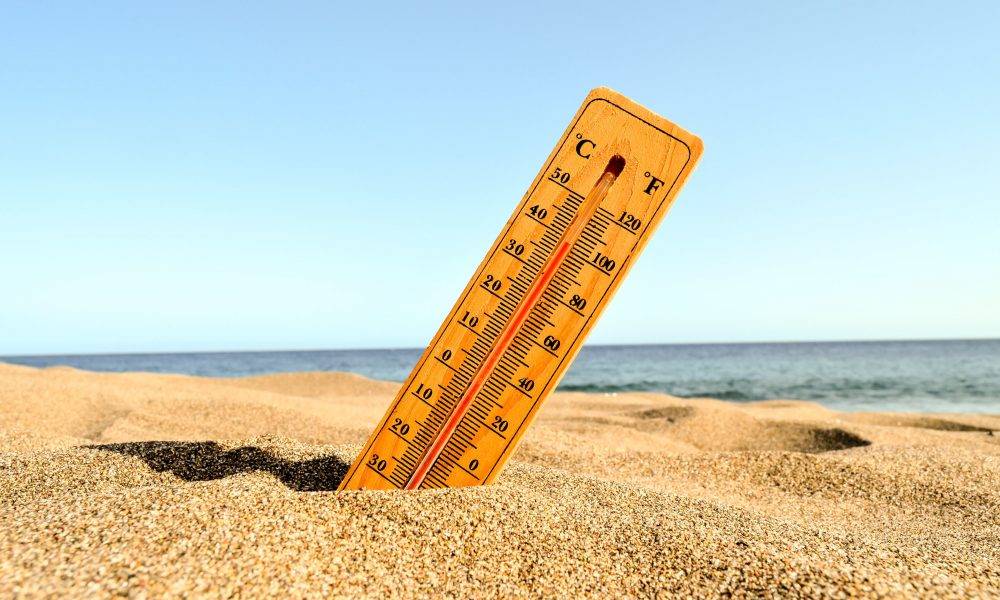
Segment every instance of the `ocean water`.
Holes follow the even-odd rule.
[[[949,341],[916,341],[590,346],[585,346],[565,377],[559,389],[606,393],[630,391],[658,391],[684,397],[706,396],[736,401],[789,398],[815,401],[838,410],[916,411],[921,412],[975,412],[1000,414],[1000,340],[957,340]],[[0,361],[36,366],[67,365],[94,371],[142,371],[224,377],[291,371],[351,371],[377,379],[403,381],[420,355],[420,349],[389,349],[215,353],[135,354],[0,357]]]

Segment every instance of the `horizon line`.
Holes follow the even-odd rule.
[[[250,349],[244,350],[200,350],[146,351],[128,352],[124,351],[102,352],[0,354],[0,358],[34,358],[84,356],[138,356],[196,354],[238,354],[273,353],[339,352],[423,350],[427,347],[409,346],[390,347],[319,348]],[[582,347],[688,346],[735,345],[831,344],[870,343],[960,342],[975,341],[1000,341],[1000,337],[973,337],[971,338],[896,338],[804,340],[723,341],[705,342],[666,342],[610,343],[586,344]]]

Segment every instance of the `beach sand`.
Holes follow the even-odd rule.
[[[428,492],[335,492],[339,480],[398,386],[349,374],[309,373],[230,379],[147,374],[111,374],[0,365],[0,596],[289,596],[441,594],[460,597],[565,595],[664,596],[1000,596],[1000,416],[837,413],[810,402],[774,401],[744,404],[639,393],[611,395],[560,393],[551,398],[495,486]]]

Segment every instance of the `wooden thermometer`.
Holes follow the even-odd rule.
[[[486,484],[497,477],[546,397],[553,391],[609,301],[673,201],[703,151],[700,139],[610,89],[598,88],[588,96],[471,279],[344,478],[340,489],[422,489]]]

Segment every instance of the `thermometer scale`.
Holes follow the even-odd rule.
[[[607,304],[675,198],[702,153],[700,139],[612,90],[600,87],[589,94],[540,171],[342,481],[340,490],[379,489],[422,489],[481,485],[495,480],[543,402],[555,388]]]

